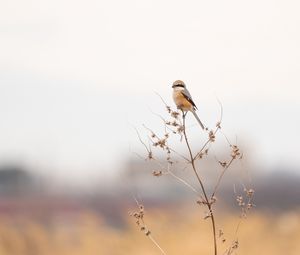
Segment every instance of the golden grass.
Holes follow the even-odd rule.
[[[24,218],[10,218],[4,217],[0,218],[0,255],[7,255],[76,255],[117,255],[122,254],[141,255],[160,254],[150,241],[136,226],[133,218],[128,218],[128,225],[125,229],[119,230],[109,227],[95,214],[86,212],[78,218],[63,217],[55,219],[51,223],[43,224]],[[292,211],[274,216],[256,212],[243,222],[239,231],[238,238],[240,245],[237,254],[249,255],[248,254],[296,255],[300,254],[300,216],[299,211]],[[212,239],[209,221],[200,219],[198,215],[190,213],[177,215],[172,211],[162,211],[156,210],[146,213],[146,223],[166,253],[174,255],[181,254],[212,254]],[[230,245],[238,219],[229,214],[218,219],[217,226],[221,225],[227,240],[223,245],[220,241],[219,249],[223,251]]]

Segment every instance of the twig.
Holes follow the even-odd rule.
[[[217,182],[215,186],[212,194],[211,197],[214,197],[217,191],[221,181],[227,169],[228,169],[235,159],[235,158],[232,157],[228,164],[226,164],[226,165],[223,169],[221,173],[218,178]]]
[[[193,186],[183,179],[174,174],[169,168],[169,164],[168,166],[168,170],[167,168],[168,175],[169,174],[176,179],[181,182],[192,190],[196,195],[200,197],[201,200],[204,200],[201,194],[199,194],[199,193]]]
[[[189,163],[190,163],[190,160],[183,155],[179,153],[175,150],[168,146],[168,147],[171,151],[175,153],[179,156],[181,157]]]
[[[147,150],[148,154],[151,153],[151,148],[148,148],[144,141],[142,140],[140,135],[137,129],[134,127],[135,130],[138,136],[139,140],[142,144],[142,146],[143,144],[146,150]]]
[[[195,159],[192,152],[186,133],[185,125],[185,121],[186,113],[182,112],[183,114],[183,132],[185,140],[189,153],[193,170],[200,185],[205,199],[205,203],[208,208],[210,215],[213,231],[214,249],[214,255],[217,255],[217,244],[216,229],[214,215],[212,209],[212,205],[210,201],[208,199],[204,185],[196,169],[195,164]]]
[[[131,216],[133,216],[137,219],[136,223],[145,234],[159,250],[162,253],[160,254],[166,255],[165,251],[162,248],[154,238],[151,233],[151,231],[150,231],[145,223],[144,218],[144,209],[143,205],[139,203],[137,199],[134,196],[134,199],[140,211],[131,213]]]
[[[173,149],[168,145],[169,150],[170,150],[175,153],[179,156],[186,160],[188,162],[190,162],[190,160],[183,155],[179,153]],[[143,123],[143,127],[146,129],[157,138],[160,140],[162,139],[158,136],[158,134],[157,136],[155,132],[144,124]],[[154,142],[151,138],[150,136],[150,140],[154,143]],[[141,142],[141,139],[140,140]]]
[[[166,168],[159,162],[155,162],[160,168],[165,170],[166,174],[168,174],[175,178],[175,179],[179,181],[185,185],[189,188],[199,197],[200,197],[201,200],[203,200],[203,198],[201,194],[199,194],[199,192],[190,184],[186,181],[180,177],[174,174],[170,169],[170,165],[168,162],[168,168]]]
[[[158,92],[155,92],[155,94],[159,96],[161,100],[165,105],[167,107],[169,106],[167,104]]]
[[[220,116],[219,120],[216,125],[216,129],[213,131],[213,135],[214,137],[221,128],[221,125],[223,117],[223,108],[222,104],[218,98],[217,99],[217,100],[220,106]],[[206,147],[206,146],[212,142],[213,141],[209,138],[204,144],[198,153],[194,156],[194,160],[197,159],[198,156],[201,155],[201,154]],[[225,138],[227,138],[226,135]]]

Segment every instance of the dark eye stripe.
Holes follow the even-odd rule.
[[[180,84],[176,84],[176,85],[171,86],[173,87],[184,87],[184,85]]]

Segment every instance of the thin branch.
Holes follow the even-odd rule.
[[[206,202],[210,202],[208,201],[208,197],[207,195],[202,181],[197,171],[195,166],[195,162],[190,145],[188,141],[187,134],[186,136],[185,124],[185,120],[186,114],[183,113],[183,132],[185,140],[185,142],[186,142],[190,157],[190,161],[192,165],[193,170],[199,183],[201,187],[201,189],[205,198]]]
[[[136,152],[132,151],[134,152],[131,152],[141,159],[145,160],[145,158],[141,156],[141,155]]]
[[[192,190],[196,195],[200,197],[201,200],[204,200],[203,196],[200,194],[199,193],[193,186],[183,179],[176,175],[169,169],[169,164],[168,166],[167,173],[169,174],[176,179],[181,182]]]
[[[165,168],[160,162],[154,161],[161,169],[165,170],[166,174],[172,175],[171,176],[185,185],[189,188],[199,197],[200,197],[201,200],[204,200],[201,194],[199,194],[199,192],[190,184],[182,178],[173,173],[170,169],[170,165],[168,162],[168,168]]]
[[[168,147],[170,150],[171,151],[175,153],[179,156],[181,157],[189,163],[191,161],[183,155],[179,153],[170,147],[168,145]]]
[[[160,250],[161,254],[166,255],[166,253],[165,252],[154,238],[151,233],[151,231],[150,231],[145,223],[144,218],[144,214],[143,207],[134,196],[134,199],[139,209],[139,213],[137,214],[135,214],[138,219],[138,223],[139,221],[142,223],[141,226],[141,230],[143,230],[144,231],[146,236],[150,239],[155,246]],[[139,225],[141,223],[137,224]]]
[[[223,115],[223,106],[220,100],[217,98],[217,100],[220,106],[220,116],[219,123],[221,124],[222,123]]]
[[[227,165],[226,163],[226,165],[223,169],[221,173],[218,178],[217,182],[215,186],[212,194],[211,197],[214,197],[217,191],[221,181],[224,175],[227,170],[231,165],[235,159],[233,156]]]
[[[192,152],[186,133],[185,122],[186,112],[185,114],[182,110],[183,118],[183,132],[185,140],[189,153],[193,170],[200,185],[205,199],[205,203],[208,208],[210,215],[209,214],[211,221],[213,230],[214,250],[214,255],[217,255],[217,244],[216,229],[214,215],[212,210],[212,206],[211,201],[208,200],[208,197],[205,190],[204,185],[196,169],[195,163],[195,159]]]
[[[200,150],[193,159],[196,160],[199,155],[201,155],[201,154],[206,147],[210,142],[212,140],[208,139],[204,144]]]
[[[221,125],[223,117],[223,106],[219,99],[217,97],[217,100],[220,106],[220,115],[219,120],[216,125],[216,129],[213,131],[213,135],[215,136],[217,132],[221,129]],[[197,159],[198,156],[201,155],[201,154],[206,147],[206,146],[212,142],[213,141],[209,138],[204,144],[198,153],[195,155],[194,160]]]
[[[151,151],[151,149],[149,149],[143,140],[142,140],[140,135],[137,129],[134,127],[135,130],[138,136],[139,140],[146,149],[149,154]]]
[[[164,100],[161,95],[157,92],[154,93],[159,96],[161,100],[165,105],[167,108],[168,106],[168,105]]]
[[[163,255],[167,255],[166,254],[159,244],[157,242],[150,233],[148,236],[148,237],[153,243],[160,251]]]
[[[159,136],[157,136],[155,132],[149,128],[144,124],[143,123],[143,127],[153,134],[153,135],[159,139],[160,139]]]
[[[166,126],[166,119],[164,119],[161,115],[156,113],[151,110],[150,110],[152,114],[156,115],[158,117],[164,122],[165,128],[167,128],[172,132],[174,132],[173,128],[172,130],[167,124]]]
[[[196,194],[198,195],[196,196],[200,196],[200,197],[203,201],[203,198],[193,186],[192,186],[184,180],[176,175],[171,171],[168,171],[168,175],[169,174],[176,179],[181,182],[188,187]]]
[[[230,146],[232,145],[229,140],[227,136],[226,136],[224,132],[220,131],[221,133],[225,138],[227,142]]]
[[[171,151],[175,153],[179,156],[186,160],[188,162],[190,162],[190,160],[183,155],[179,153],[173,149],[168,145],[168,147]],[[160,140],[161,139],[158,135],[157,136],[155,132],[144,124],[143,123],[143,127],[149,131],[151,133]],[[155,142],[150,138],[153,143]]]

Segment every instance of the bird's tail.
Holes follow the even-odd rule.
[[[197,115],[195,111],[191,111],[198,122],[203,130],[205,129],[203,128],[205,128],[203,124]]]

